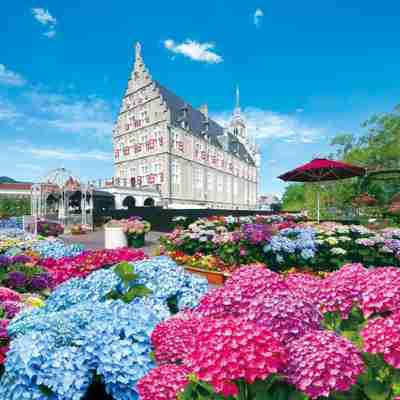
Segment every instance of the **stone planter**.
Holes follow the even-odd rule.
[[[122,227],[106,227],[104,228],[105,238],[105,248],[108,249],[114,249],[124,247],[128,246],[127,245],[127,239],[126,235],[123,230]]]
[[[185,270],[192,273],[199,275],[206,278],[210,284],[216,285],[220,285],[222,286],[228,278],[230,276],[227,274],[215,271],[210,271],[202,269],[185,266],[184,265]]]
[[[127,242],[129,247],[136,248],[140,248],[144,247],[145,243],[145,234],[141,234],[143,235],[128,235],[127,238]]]

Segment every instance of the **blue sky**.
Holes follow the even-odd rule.
[[[35,0],[3,1],[0,19],[0,158],[0,175],[8,175],[18,179],[35,180],[53,168],[63,166],[71,169],[85,180],[112,176],[111,141],[112,128],[133,61],[133,42],[140,40],[143,56],[152,76],[196,106],[207,102],[214,117],[222,122],[227,120],[233,108],[235,84],[240,85],[242,107],[252,133],[262,148],[262,192],[267,193],[281,193],[285,185],[275,177],[315,156],[329,153],[329,141],[335,134],[346,132],[360,133],[359,124],[372,114],[392,110],[400,101],[399,88],[400,52],[400,3],[394,0],[374,1],[347,0],[294,2],[281,0],[234,2],[204,0],[199,2],[167,1],[144,2],[120,0],[95,2]]]

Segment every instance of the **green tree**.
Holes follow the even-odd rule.
[[[389,169],[400,169],[400,105],[393,112],[374,116],[369,119],[361,125],[362,131],[361,135],[345,134],[340,134],[333,138],[331,144],[334,149],[328,157],[364,167],[369,171]],[[360,179],[352,179],[334,182],[322,185],[298,184],[292,184],[287,187],[283,197],[283,205],[285,210],[306,208],[314,216],[315,210],[316,189],[320,191],[323,206],[322,213],[323,218],[330,217],[330,210],[337,209],[346,214],[356,196],[360,194]],[[368,193],[376,198],[382,206],[386,204],[394,194],[400,193],[400,182],[392,181],[385,182],[375,181],[368,185]]]
[[[22,199],[14,198],[0,198],[0,216],[8,217],[17,216],[30,215],[30,200],[26,198],[20,198]]]

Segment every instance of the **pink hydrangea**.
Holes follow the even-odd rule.
[[[200,317],[225,318],[234,314],[233,310],[239,308],[242,300],[241,296],[235,297],[232,292],[228,291],[225,287],[212,289],[208,292],[201,298],[199,303],[197,307],[193,310],[194,314]]]
[[[171,365],[162,365],[151,370],[147,375],[140,379],[137,385],[137,389],[141,400],[176,400],[179,393],[183,391],[188,382],[188,378],[187,377],[190,371],[186,366]]]
[[[275,338],[279,340],[283,343],[287,343],[291,340],[298,338],[311,331],[321,329],[321,325],[323,318],[321,314],[316,307],[302,300],[289,295],[273,296],[268,298],[260,297],[254,299],[251,304],[246,315],[244,316],[244,320],[253,322],[266,327],[271,331]]]
[[[260,295],[267,297],[278,294],[287,293],[288,288],[282,276],[263,267],[257,267],[247,266],[239,269],[228,279],[224,287],[212,290],[202,297],[200,303],[193,312],[198,315],[206,317],[223,318],[229,316],[240,316],[246,314],[248,306],[255,296]]]
[[[347,318],[352,308],[360,303],[363,290],[368,278],[368,271],[360,264],[347,264],[339,270],[332,273],[323,279],[307,274],[295,273],[297,274],[291,274],[287,277],[286,282],[294,296],[317,306],[322,313],[331,312],[339,312],[342,318]]]
[[[353,307],[359,303],[361,299],[361,292],[356,285],[351,285],[350,282],[341,279],[335,275],[332,275],[320,281],[317,299],[321,313],[334,312],[339,312],[342,318],[347,319]]]
[[[227,288],[240,287],[244,293],[249,291],[253,291],[253,295],[266,291],[273,292],[279,289],[287,289],[287,286],[284,281],[283,277],[279,274],[270,270],[264,265],[257,264],[259,265],[252,265],[244,266],[234,272],[230,278],[226,281],[225,285]]]
[[[195,318],[186,318],[184,315],[183,318],[175,317],[158,324],[151,334],[151,342],[154,349],[155,358],[158,364],[175,363],[183,361],[186,355],[193,345],[198,326],[200,320]]]
[[[367,317],[375,313],[392,312],[400,309],[400,269],[395,267],[382,267],[370,270],[367,274],[368,278],[366,282],[364,290],[361,297],[361,307],[364,314]]]
[[[386,362],[395,368],[400,368],[400,313],[396,313],[389,317],[385,318],[380,317],[369,321],[366,326],[362,329],[361,334],[362,340],[363,338],[364,351],[375,354],[382,354]]]
[[[317,296],[321,279],[315,276],[309,274],[301,273],[290,273],[286,279],[286,283],[291,293],[296,297],[306,302],[311,304],[318,305]]]
[[[364,364],[359,351],[350,341],[332,332],[326,331],[319,331],[306,334],[298,340],[290,341],[289,350],[289,356],[286,373],[288,377],[288,381],[298,389],[306,393],[310,398],[314,399],[320,396],[328,397],[332,392],[349,390],[351,386],[355,384],[358,376],[364,371]]]
[[[347,264],[343,265],[340,269],[330,274],[329,277],[333,277],[338,281],[342,282],[344,284],[352,285],[356,287],[360,291],[364,290],[366,284],[368,280],[368,274],[369,270],[364,267],[361,263],[355,263],[351,264]]]
[[[10,301],[14,301],[21,302],[22,300],[22,298],[20,294],[12,290],[5,287],[0,287],[0,302]]]
[[[242,380],[248,383],[252,383],[257,379],[265,379],[271,374],[282,371],[287,359],[286,351],[267,328],[250,322],[246,322],[232,318],[203,321],[196,336],[194,344],[187,357],[186,365],[194,372],[199,379],[212,385],[217,392],[226,395],[231,395],[237,393],[233,381]]]

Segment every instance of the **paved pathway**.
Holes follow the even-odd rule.
[[[67,243],[77,243],[85,245],[89,249],[102,249],[105,247],[104,236],[104,231],[101,229],[93,232],[88,233],[84,235],[62,235],[61,238]],[[159,244],[159,239],[162,233],[154,231],[150,231],[146,236],[145,246],[142,250],[148,255],[153,255]]]

